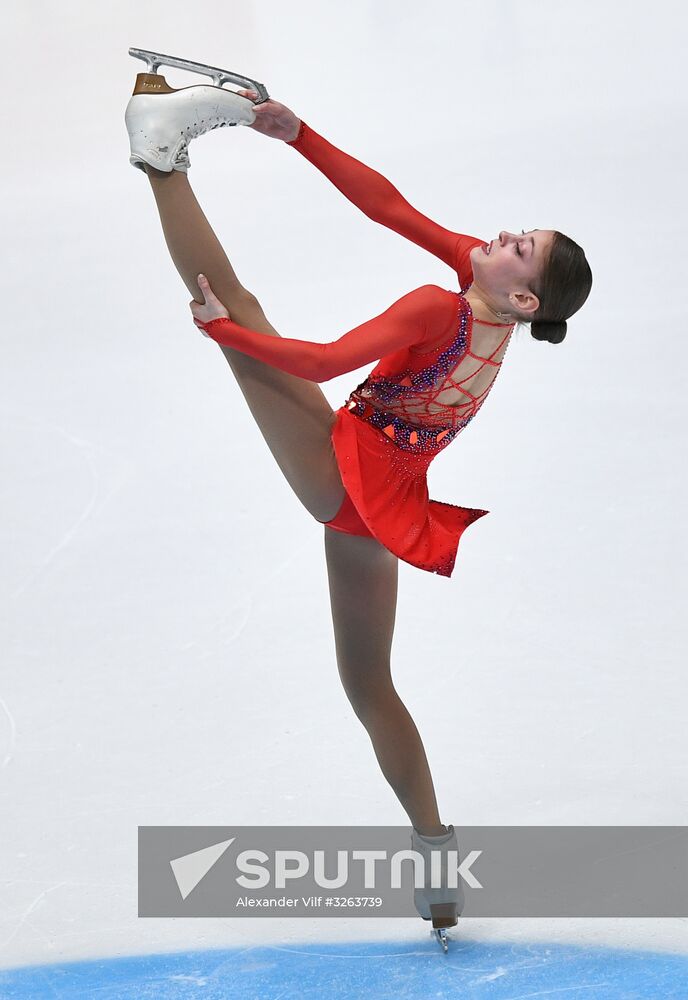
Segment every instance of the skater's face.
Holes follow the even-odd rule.
[[[536,230],[515,234],[503,231],[486,246],[476,246],[471,252],[470,256],[475,282],[483,291],[508,308],[509,295],[529,293],[537,281],[554,236],[554,231]],[[528,303],[520,300],[511,304],[527,311]],[[487,246],[491,251],[486,254]],[[529,304],[534,305],[534,299]]]

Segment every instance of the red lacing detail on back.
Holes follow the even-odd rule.
[[[438,395],[454,387],[469,397],[469,401],[461,404],[443,407],[448,411],[457,411],[462,410],[466,407],[470,407],[471,417],[477,413],[493,386],[497,375],[495,375],[486,388],[478,396],[474,396],[462,383],[474,379],[487,363],[498,369],[501,367],[502,362],[493,361],[494,356],[499,352],[510,335],[508,333],[488,358],[473,354],[469,347],[464,353],[461,364],[465,357],[472,357],[476,360],[484,362],[476,370],[464,378],[457,381],[450,375],[444,385],[439,387],[434,395],[429,392],[426,403],[436,400]]]
[[[499,369],[503,361],[493,361],[510,336],[513,324],[509,324],[509,331],[487,359],[471,351],[474,316],[468,302],[461,293],[459,299],[459,327],[450,341],[425,354],[434,358],[432,363],[419,371],[407,370],[392,376],[373,374],[356,390],[355,396],[396,415],[410,424],[450,427],[458,431],[470,422],[482,406],[496,379],[496,374],[482,392],[474,396],[464,383],[474,380],[487,364]],[[477,368],[461,378],[453,378],[468,356],[483,363]],[[469,398],[464,402],[448,404],[438,398],[454,389]],[[507,324],[484,323],[498,328]]]

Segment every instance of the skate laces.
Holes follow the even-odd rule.
[[[215,124],[211,125],[206,124],[206,120],[202,120],[199,124],[195,122],[193,126],[189,126],[180,133],[185,137],[185,146],[190,141],[206,133],[219,127],[224,127],[230,124],[237,124],[233,122],[229,122],[218,119]],[[212,122],[212,119],[207,120]]]

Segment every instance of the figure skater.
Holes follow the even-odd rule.
[[[259,98],[259,89],[228,90],[220,86],[196,86],[175,90],[156,72],[140,73],[126,115],[131,144],[130,162],[148,175],[171,257],[191,296],[193,323],[219,344],[270,451],[299,500],[323,529],[338,671],[353,710],[369,734],[379,764],[412,824],[412,846],[425,855],[433,848],[458,849],[454,827],[441,822],[429,766],[419,732],[393,684],[390,657],[396,610],[399,559],[426,571],[451,577],[461,534],[483,511],[428,499],[427,470],[431,462],[477,414],[494,382],[516,324],[527,323],[534,338],[559,344],[566,334],[568,320],[587,300],[593,279],[584,252],[573,240],[557,231],[502,232],[490,242],[447,230],[416,211],[382,175],[332,145],[282,103]],[[188,179],[190,139],[215,128],[239,123],[286,144],[306,158],[372,220],[391,229],[442,259],[457,274],[461,292],[426,284],[406,294],[379,315],[327,344],[281,337],[268,320],[254,292],[240,281],[192,192]],[[446,927],[455,925],[463,904],[462,891],[426,888],[414,890],[415,908],[433,927],[446,950]],[[341,407],[334,412],[318,384],[374,361],[378,364]]]

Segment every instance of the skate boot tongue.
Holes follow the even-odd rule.
[[[173,169],[182,172],[186,173],[190,167],[190,159],[186,142],[182,142],[173,161]]]

